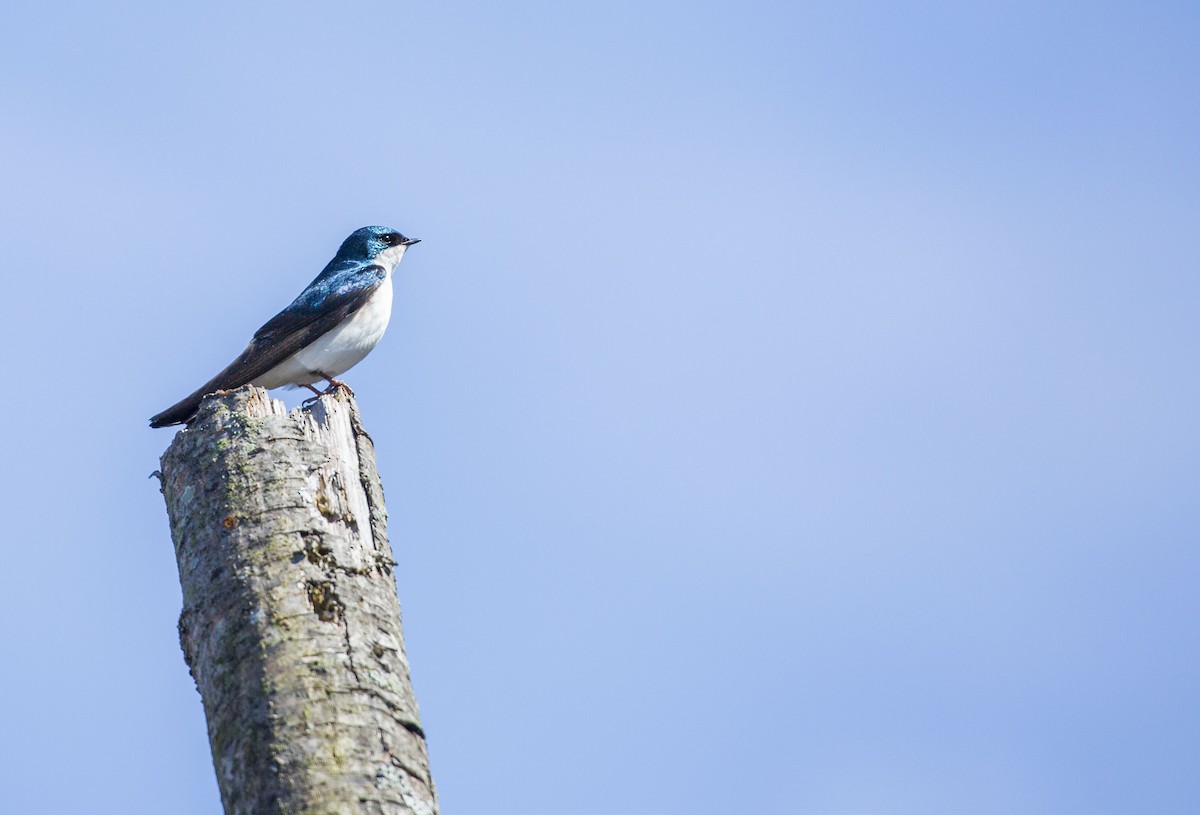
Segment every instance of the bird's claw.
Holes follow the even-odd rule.
[[[308,398],[302,401],[302,406],[307,407],[317,402],[322,396],[332,394],[340,390],[345,391],[349,396],[354,397],[354,392],[349,385],[342,381],[334,378],[322,375],[329,384],[324,390],[319,390],[310,384],[304,386],[313,392],[314,396]]]
[[[345,391],[349,396],[353,397],[355,394],[351,387],[345,382],[327,376],[327,381],[329,382],[329,386],[325,389],[324,393],[327,394],[333,393],[340,389]]]

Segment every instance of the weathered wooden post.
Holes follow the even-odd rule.
[[[288,412],[260,388],[248,387],[206,399],[191,427],[179,432],[161,460],[162,482],[184,595],[179,627],[184,654],[203,701],[217,778],[226,815],[337,815],[437,814],[437,803],[404,648],[384,502],[371,439],[363,429],[353,397],[341,391],[321,398],[309,409]]]

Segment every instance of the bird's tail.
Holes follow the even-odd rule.
[[[204,396],[212,391],[202,388],[170,407],[152,417],[149,423],[151,428],[158,428],[185,423],[195,415]]]
[[[150,427],[159,428],[188,422],[195,416],[204,397],[209,394],[237,387],[243,384],[248,380],[230,373],[234,366],[233,364],[220,372],[194,392],[178,402],[150,419]],[[243,359],[239,357],[234,364]]]

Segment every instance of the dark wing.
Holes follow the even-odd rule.
[[[249,383],[340,324],[363,306],[386,277],[385,270],[376,265],[360,266],[341,270],[324,281],[318,278],[296,300],[261,327],[243,352],[225,368],[193,393],[150,419],[150,427],[161,427],[186,422],[194,416],[204,396],[218,391],[234,389]]]

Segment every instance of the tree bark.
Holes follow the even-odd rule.
[[[219,788],[226,815],[390,815],[402,813],[436,814],[438,808],[403,642],[384,503],[372,442],[362,427],[354,398],[340,391],[290,414],[260,388],[248,387],[206,398],[191,426],[178,433],[162,459],[162,481],[184,596],[179,628],[184,655],[202,697]]]

